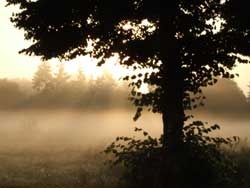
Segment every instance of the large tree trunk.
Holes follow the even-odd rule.
[[[164,2],[162,0],[161,7],[163,7],[161,12],[160,19],[160,38],[161,44],[160,48],[161,59],[163,64],[161,69],[163,77],[163,81],[162,85],[164,92],[162,99],[162,107],[163,129],[163,145],[164,153],[163,160],[164,158],[160,180],[161,182],[159,187],[182,188],[181,176],[183,176],[182,172],[182,168],[180,163],[182,143],[182,131],[184,123],[184,119],[183,96],[184,96],[183,83],[184,82],[182,73],[181,68],[181,63],[179,54],[180,50],[176,36],[177,27],[174,21],[178,13],[179,7],[178,9],[179,0],[172,0],[169,2]],[[167,3],[167,6],[164,6],[164,3]]]
[[[173,151],[177,151],[180,146],[181,142],[182,131],[184,119],[183,96],[184,95],[183,86],[183,77],[181,69],[181,64],[179,56],[180,47],[175,36],[176,34],[176,26],[174,20],[178,12],[178,1],[171,0],[174,2],[167,4],[167,9],[163,9],[160,16],[160,38],[161,44],[160,49],[162,64],[163,82],[162,86],[165,93],[162,98],[163,131],[164,147],[170,152]]]

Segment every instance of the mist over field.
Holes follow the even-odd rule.
[[[136,134],[133,131],[135,127],[140,127],[147,131],[154,137],[159,137],[162,132],[162,127],[160,115],[148,113],[144,113],[138,121],[134,122],[132,118],[135,112],[122,109],[116,109],[112,110],[91,111],[69,110],[33,110],[0,112],[1,129],[0,134],[0,150],[32,150],[36,151],[43,150],[52,150],[75,149],[84,150],[95,147],[104,147],[116,138],[116,136],[131,136]],[[239,119],[239,118],[222,117],[212,114],[196,113],[195,119],[207,121],[210,124],[219,124],[221,127],[221,131],[218,131],[217,135],[230,136],[239,136],[244,139],[250,137],[250,129],[249,122],[250,118]]]
[[[0,150],[5,149],[29,149],[40,150],[51,148],[49,149],[58,150],[68,148],[86,149],[97,146],[109,144],[116,136],[129,135],[133,134],[133,130],[135,126],[142,127],[146,129],[156,136],[160,134],[161,130],[160,121],[161,123],[160,117],[149,114],[146,115],[137,122],[133,122],[132,118],[133,116],[133,112],[124,110],[120,110],[94,111],[66,110],[49,110],[45,111],[43,110],[7,112],[0,112],[1,129],[0,136]]]

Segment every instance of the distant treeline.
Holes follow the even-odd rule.
[[[129,100],[128,102],[129,91],[126,83],[123,84],[116,81],[108,74],[102,76],[96,79],[87,79],[81,71],[80,69],[75,78],[71,78],[64,70],[63,65],[60,65],[56,74],[52,74],[50,66],[46,63],[42,63],[39,67],[32,80],[18,80],[0,79],[0,109],[4,110],[7,109],[42,108],[79,108],[84,109],[129,108]]]
[[[87,79],[80,68],[74,78],[65,72],[63,64],[60,64],[56,73],[52,73],[50,65],[47,63],[41,63],[32,80],[18,80],[0,79],[0,109],[4,110],[7,109],[46,108],[68,108],[91,109],[124,108],[128,109],[133,107],[132,106],[128,99],[130,90],[127,82],[116,82],[109,73],[96,79]],[[250,115],[250,106],[249,97],[246,97],[234,81],[227,79],[220,79],[216,85],[203,89],[206,98],[205,103],[205,107],[198,108],[199,111],[221,114],[233,114]]]
[[[204,108],[200,108],[199,110],[211,113],[229,116],[229,115],[232,117],[236,116],[238,117],[242,116],[250,118],[250,95],[246,96],[244,94],[242,90],[238,87],[237,83],[232,80],[228,79],[220,79],[216,85],[209,87],[203,89],[206,99]],[[249,92],[250,90],[250,85],[249,87]]]
[[[16,80],[0,79],[0,109],[4,110],[9,109],[37,108],[82,108],[86,109],[91,108],[97,109],[100,108],[129,108],[128,93],[129,93],[128,89],[124,87],[118,86],[113,82],[107,81],[107,79],[103,80],[91,80],[84,82],[80,83],[75,80],[68,81],[64,84],[57,88],[54,88],[45,92],[37,92],[33,90],[31,86],[31,82],[27,80]],[[21,87],[25,85],[25,89]]]

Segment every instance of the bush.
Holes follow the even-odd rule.
[[[160,182],[164,181],[164,185],[168,185],[166,181],[170,178],[175,178],[170,174],[177,170],[178,177],[175,177],[180,187],[187,188],[218,188],[227,188],[240,187],[241,179],[236,161],[228,154],[227,149],[233,146],[237,142],[239,141],[238,137],[229,138],[211,137],[210,133],[214,130],[220,129],[218,125],[215,125],[207,127],[206,123],[199,121],[195,121],[184,127],[183,134],[183,145],[180,152],[175,157],[174,161],[176,169],[169,170],[163,167],[170,162],[168,158],[164,158],[164,151],[162,147],[162,138],[153,138],[146,132],[136,127],[134,131],[142,133],[143,139],[132,137],[117,137],[115,142],[114,142],[104,151],[107,153],[111,153],[115,156],[108,162],[113,166],[121,165],[124,169],[124,172],[120,180],[120,187],[138,188],[143,187],[163,187]]]
[[[238,173],[240,176],[237,181],[241,181],[241,187],[239,188],[249,188],[250,186],[249,182],[250,176],[250,143],[246,140],[242,140],[230,150],[228,150],[228,155],[232,158],[234,158],[237,164],[238,169]]]

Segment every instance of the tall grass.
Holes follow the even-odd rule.
[[[116,169],[110,170],[104,163],[106,160],[106,156],[100,152],[102,148],[97,148],[95,149],[90,149],[82,151],[72,149],[68,149],[59,151],[44,150],[40,152],[36,150],[34,151],[24,151],[20,152],[10,151],[1,151],[0,156],[1,163],[0,164],[0,188],[13,188],[17,187],[44,188],[57,188],[55,187],[64,188],[76,187],[87,188],[114,188],[118,179]]]
[[[241,139],[239,143],[238,144],[233,146],[231,149],[227,150],[229,156],[235,159],[236,165],[238,169],[239,173],[239,176],[237,180],[234,180],[240,182],[242,186],[239,188],[249,188],[250,186],[250,144],[249,140],[245,139]]]
[[[0,150],[0,188],[46,188],[79,188],[117,188],[119,179],[122,172],[122,167],[117,167],[111,168],[104,163],[110,158],[102,152],[104,147],[99,147],[85,150],[82,150],[71,148],[60,150],[43,149],[42,151],[34,150],[16,151],[8,151]],[[234,181],[242,181],[242,187],[237,188],[250,188],[250,146],[248,141],[242,141],[236,146],[227,151],[230,156],[236,159],[240,176],[240,177]]]

